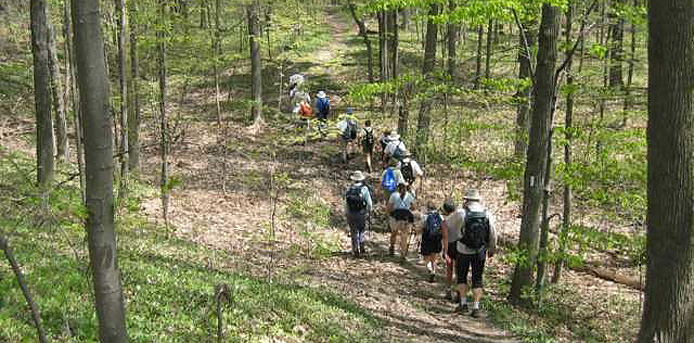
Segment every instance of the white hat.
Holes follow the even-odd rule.
[[[320,98],[324,98],[326,97],[326,93],[324,91],[320,91],[317,93],[317,97]]]
[[[398,140],[400,139],[400,135],[395,131],[396,130],[392,131],[388,137],[389,140],[392,141]]]
[[[350,179],[353,181],[361,181],[365,180],[365,177],[361,171],[354,171],[350,177]]]
[[[473,189],[468,191],[467,191],[464,196],[463,199],[471,201],[481,201],[481,197],[479,191],[475,189]]]

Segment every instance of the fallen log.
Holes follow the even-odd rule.
[[[627,276],[619,273],[615,270],[607,268],[588,265],[581,266],[571,266],[570,269],[578,272],[582,272],[590,274],[602,279],[625,285],[636,290],[645,291],[645,284],[641,282],[640,278]]]

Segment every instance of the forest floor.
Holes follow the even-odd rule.
[[[377,214],[368,233],[367,257],[356,259],[351,257],[342,197],[351,170],[363,169],[363,158],[359,153],[345,165],[339,160],[339,140],[334,138],[312,140],[304,144],[294,144],[281,138],[297,132],[290,123],[283,127],[268,127],[255,136],[237,123],[229,123],[226,146],[220,132],[210,131],[209,122],[193,122],[186,130],[185,139],[172,148],[171,159],[174,174],[184,182],[173,192],[169,215],[177,236],[194,242],[229,251],[236,259],[214,262],[261,278],[270,275],[276,278],[309,286],[322,286],[350,298],[383,322],[382,333],[392,342],[516,342],[512,336],[484,319],[474,319],[454,312],[455,304],[443,298],[448,289],[440,274],[436,283],[428,283],[426,269],[418,256],[417,241],[413,238],[407,261],[387,256],[390,235],[385,228],[381,201],[376,204]],[[336,14],[330,16],[332,41],[302,61],[296,61],[295,68],[307,75],[309,80],[331,78],[331,85],[346,86],[350,77],[361,76],[358,72],[335,61],[345,61],[354,47],[347,42],[354,37],[354,29]],[[486,184],[482,187],[490,202],[495,202],[502,196],[504,184]],[[156,175],[157,153],[151,149],[142,165],[152,167],[142,175]],[[160,218],[160,202],[153,199],[143,206],[151,218]],[[448,185],[447,181],[426,179],[422,195]],[[490,274],[499,273],[502,268],[496,260],[490,259]],[[376,187],[380,174],[372,173],[369,181]],[[275,152],[268,148],[269,142],[275,142]],[[274,198],[278,193],[277,208],[273,210]],[[335,96],[332,104],[339,106],[339,97]],[[443,194],[437,193],[438,200],[443,200]]]

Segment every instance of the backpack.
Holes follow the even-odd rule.
[[[480,212],[473,212],[471,211],[466,213],[466,218],[462,235],[461,242],[471,249],[479,249],[486,245],[486,243],[489,239],[489,233],[490,229],[489,224],[489,220],[486,214],[486,211]]]
[[[317,109],[319,113],[323,113],[327,114],[329,112],[330,108],[330,103],[328,98],[319,98],[317,101]]]
[[[401,172],[405,181],[411,184],[413,183],[415,179],[413,167],[411,163],[411,159],[410,161],[406,162],[403,163],[401,167]]]
[[[389,192],[394,192],[396,189],[395,171],[391,168],[388,168],[385,173],[382,182],[382,188],[385,190]]]
[[[299,105],[300,109],[300,114],[305,117],[312,117],[313,115],[313,111],[311,107],[308,103],[302,101]]]
[[[362,189],[363,185],[354,185],[347,190],[346,197],[346,201],[348,209],[352,212],[359,212],[367,207],[367,203],[362,194]]]
[[[374,141],[373,130],[369,130],[366,128],[364,128],[364,137],[362,143],[363,146],[371,147],[374,145]]]
[[[347,125],[343,133],[343,138],[347,140],[352,140],[356,139],[357,135],[357,125],[355,121],[350,119],[347,120]]]
[[[426,218],[425,227],[423,233],[423,241],[431,242],[440,241],[442,238],[442,219],[440,213],[433,211],[428,214]]]
[[[403,141],[398,142],[398,143],[393,151],[392,157],[400,161],[402,161],[404,158],[404,146],[402,142]]]

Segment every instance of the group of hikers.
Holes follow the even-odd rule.
[[[421,185],[424,172],[395,131],[385,130],[380,140],[381,154],[384,169],[380,179],[380,192],[383,198],[387,225],[390,232],[389,255],[394,256],[397,244],[401,260],[405,261],[413,235],[421,236],[420,251],[428,271],[428,282],[435,282],[438,262],[445,261],[446,279],[452,290],[445,295],[458,304],[457,311],[476,317],[480,317],[480,303],[483,293],[483,274],[486,258],[494,255],[496,248],[496,235],[493,215],[485,208],[478,190],[472,189],[464,194],[462,206],[458,207],[453,199],[446,199],[440,206],[432,201],[427,202],[424,212],[417,214],[417,184]],[[345,212],[350,231],[352,252],[355,257],[365,257],[365,231],[374,211],[375,191],[367,184],[365,172],[355,171],[350,175],[351,183],[345,193]],[[365,138],[374,131],[367,119],[361,141],[364,149],[367,168],[371,172],[371,155],[373,151],[372,139]],[[468,303],[468,292],[472,289],[472,305]],[[471,271],[471,283],[467,278]],[[343,141],[348,142],[344,135]]]
[[[481,316],[480,304],[483,294],[483,275],[486,259],[494,255],[497,241],[494,216],[488,211],[478,190],[472,189],[465,192],[461,206],[457,206],[453,199],[445,199],[440,206],[432,201],[427,202],[424,211],[417,213],[417,185],[421,186],[424,172],[395,130],[386,129],[382,131],[379,142],[382,171],[380,178],[380,193],[384,202],[384,210],[390,235],[389,255],[394,256],[397,243],[402,262],[406,259],[413,234],[421,237],[419,249],[428,270],[428,282],[435,282],[439,260],[445,263],[445,279],[450,288],[445,297],[458,304],[455,311],[475,317]],[[351,251],[354,257],[366,257],[366,235],[367,221],[370,227],[375,205],[375,193],[364,172],[357,170],[350,174],[351,183],[344,194],[345,204],[344,208],[351,238]],[[340,117],[337,126],[342,144],[342,160],[347,163],[353,145],[360,145],[365,161],[365,167],[369,174],[373,173],[373,153],[377,146],[370,120],[364,121],[364,127],[360,129],[352,109],[347,107],[346,113]],[[304,118],[317,118],[324,126],[330,113],[330,102],[324,91],[318,91],[314,115],[310,97],[301,87],[304,81],[302,75],[295,75],[290,78],[290,98],[294,104],[293,112]],[[472,303],[468,302],[468,292],[472,290]]]

